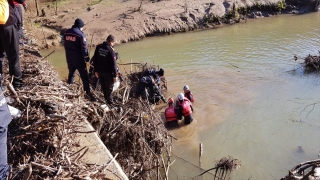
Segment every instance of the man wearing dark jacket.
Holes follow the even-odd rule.
[[[145,99],[148,99],[150,103],[156,104],[161,98],[165,103],[167,102],[161,92],[159,88],[155,82],[157,79],[157,75],[155,74],[153,74],[149,76],[145,76],[141,78],[136,87],[136,95],[140,96]]]
[[[2,25],[0,25],[0,85],[1,83],[2,69],[3,61],[5,57],[5,53],[6,53],[8,61],[9,61],[9,75],[14,76],[12,84],[13,84],[14,88],[18,88],[22,86],[22,75],[19,56],[19,39],[17,26],[18,20],[17,13],[16,9],[12,0],[8,0],[9,6],[9,17],[6,23]],[[26,0],[16,0],[16,2],[23,4]]]
[[[0,85],[0,180],[4,180],[8,177],[9,173],[10,166],[7,163],[7,137],[8,125],[11,121],[11,115],[8,106],[4,97],[3,92]]]
[[[157,75],[157,79],[156,84],[160,84],[161,80],[161,77],[165,76],[164,75],[164,71],[161,67],[160,70],[156,71],[158,70],[153,69],[149,69],[143,72],[142,77],[147,76],[153,75],[153,74]]]
[[[113,88],[114,84],[117,80],[117,66],[116,62],[117,58],[116,54],[113,48],[112,47],[114,44],[115,38],[113,35],[109,35],[106,40],[106,41],[96,47],[92,60],[94,68],[95,76],[98,77],[101,84],[101,87],[107,104],[113,104],[112,93]]]
[[[90,59],[86,42],[86,38],[84,33],[82,31],[83,26],[84,28],[84,23],[80,18],[76,19],[73,26],[65,32],[64,37],[64,44],[69,73],[68,78],[68,83],[73,85],[75,76],[75,72],[77,69],[79,73],[82,81],[84,90],[88,96],[90,101],[96,101],[90,92],[88,74],[86,67],[86,63],[88,63]]]

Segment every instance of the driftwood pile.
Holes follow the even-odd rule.
[[[203,174],[207,173],[212,170],[215,170],[214,178],[212,179],[223,180],[230,180],[232,171],[237,170],[241,167],[241,161],[230,156],[227,157],[224,157],[217,161],[215,165],[216,166],[212,168],[207,170],[199,175],[200,176],[205,175]]]
[[[69,85],[61,81],[58,74],[53,69],[51,65],[40,57],[36,56],[37,52],[30,49],[24,49],[24,56],[21,58],[22,64],[24,87],[16,91],[11,86],[9,82],[11,79],[6,71],[4,79],[8,89],[5,94],[9,99],[9,104],[21,110],[21,117],[13,120],[9,125],[8,140],[8,163],[13,166],[11,177],[13,179],[50,179],[54,178],[67,179],[98,179],[105,176],[100,171],[104,167],[91,166],[81,162],[81,158],[84,154],[82,151],[76,152],[72,148],[83,146],[75,140],[75,137],[82,123],[87,117],[82,113],[89,102],[83,99],[82,87],[78,85]]]
[[[108,179],[107,175],[101,172],[108,166],[100,166],[93,164],[87,164],[81,160],[86,151],[74,151],[72,147],[83,147],[75,138],[77,133],[91,133],[78,131],[84,119],[90,121],[105,144],[112,154],[118,154],[116,159],[121,165],[129,179],[151,179],[155,177],[162,179],[166,178],[168,172],[160,172],[164,169],[168,170],[171,164],[166,155],[170,154],[172,137],[167,131],[164,126],[159,112],[152,110],[148,102],[141,99],[129,97],[131,86],[127,79],[115,94],[117,98],[114,106],[110,107],[111,111],[107,112],[101,106],[103,97],[100,92],[94,91],[98,102],[91,103],[85,99],[81,84],[69,85],[61,81],[59,76],[53,69],[51,64],[41,58],[38,53],[30,48],[25,48],[22,53],[21,64],[24,75],[23,79],[25,86],[15,92],[10,83],[11,79],[8,75],[8,68],[4,68],[4,81],[8,88],[4,95],[8,97],[9,104],[21,110],[21,116],[10,123],[8,135],[8,163],[13,166],[11,177],[13,179],[98,179]],[[7,67],[7,61],[5,61],[5,67]]]
[[[305,65],[307,68],[314,69],[317,71],[320,71],[320,56],[314,56],[308,55],[304,60]]]
[[[112,110],[110,112],[104,113],[100,107],[100,103],[91,104],[92,109],[96,109],[99,111],[88,114],[89,119],[88,119],[97,131],[107,148],[113,153],[118,153],[117,160],[121,165],[129,179],[152,179],[156,178],[161,179],[165,179],[168,173],[159,173],[164,164],[170,164],[170,162],[167,158],[164,153],[170,154],[172,144],[170,143],[173,136],[169,134],[160,115],[160,111],[154,110],[154,106],[152,105],[146,100],[136,97],[132,97],[134,89],[136,84],[142,76],[142,72],[147,69],[156,69],[156,67],[139,64],[135,65],[136,72],[132,72],[127,74],[119,89],[113,93],[114,97],[113,97],[115,104],[108,107]],[[102,93],[99,91],[94,91],[95,96],[101,101],[104,102]],[[166,89],[166,85],[163,77],[161,85],[161,89]]]
[[[307,57],[303,58],[303,65],[304,65],[306,70],[319,72],[320,70],[320,56],[313,56],[309,54]],[[298,59],[298,57],[296,56],[294,56],[294,60],[297,61]]]

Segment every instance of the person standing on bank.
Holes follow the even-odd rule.
[[[16,8],[18,15],[16,16],[20,16],[18,18],[18,29],[19,39],[22,39],[24,37],[23,34],[23,28],[22,30],[23,24],[23,16],[22,12],[21,3],[20,3],[15,0],[13,0],[13,2]],[[27,11],[27,5],[25,1],[22,4],[24,8],[25,11]]]
[[[78,71],[83,84],[83,88],[86,93],[88,96],[90,101],[95,101],[95,99],[92,95],[90,91],[88,75],[86,64],[90,60],[87,46],[85,34],[82,32],[83,26],[84,28],[84,23],[81,19],[77,18],[75,21],[73,26],[69,29],[67,29],[64,35],[64,45],[68,67],[69,73],[67,82],[70,84],[74,84],[75,72],[77,69]]]
[[[117,65],[116,63],[117,57],[113,47],[115,41],[115,37],[113,35],[109,35],[106,40],[106,41],[96,47],[92,60],[93,63],[95,76],[98,78],[101,85],[102,92],[103,92],[106,103],[110,105],[114,103],[113,101],[112,94],[114,84],[117,80]]]
[[[5,53],[7,56],[7,58],[9,62],[9,75],[14,76],[12,84],[14,88],[18,88],[22,86],[23,84],[22,79],[22,75],[19,56],[19,40],[17,28],[18,18],[16,14],[16,9],[12,0],[8,0],[7,2],[8,2],[9,15],[7,20],[0,24],[0,83],[1,85],[2,76],[3,62],[5,58]],[[23,4],[25,0],[15,0],[19,3]],[[4,12],[1,12],[3,9],[1,8],[0,13],[2,14]]]
[[[3,93],[1,86],[0,87],[0,180],[4,180],[8,177],[9,173],[10,167],[7,163],[7,136],[8,126],[12,119],[9,109],[4,96]]]

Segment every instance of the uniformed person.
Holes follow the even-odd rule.
[[[11,115],[7,104],[3,94],[4,93],[2,90],[1,85],[0,87],[0,180],[4,180],[8,177],[9,173],[10,166],[7,163],[7,137],[8,125],[11,121]]]
[[[90,92],[88,74],[87,70],[86,63],[89,63],[89,59],[90,60],[87,46],[85,34],[82,31],[83,26],[84,28],[84,23],[80,18],[76,19],[73,26],[65,32],[64,37],[64,44],[69,73],[68,76],[68,80],[67,80],[69,84],[73,84],[74,82],[75,75],[75,71],[78,70],[80,77],[82,81],[84,90],[88,96],[90,101],[94,101],[95,100],[91,93]]]
[[[164,75],[164,71],[161,67],[160,70],[156,71],[158,70],[153,69],[149,69],[143,72],[142,77],[145,76],[149,76],[154,74],[157,75],[157,79],[156,84],[160,84],[161,80],[161,77],[165,76]]]
[[[165,103],[167,102],[161,92],[158,86],[155,82],[157,81],[157,75],[155,74],[153,74],[149,76],[145,76],[141,78],[136,87],[136,95],[139,96],[140,96],[145,99],[148,99],[150,103],[154,104],[158,102],[159,100],[163,100]]]
[[[117,80],[117,62],[116,64],[117,57],[113,47],[115,41],[115,37],[113,35],[109,35],[106,40],[106,41],[96,47],[92,61],[93,63],[95,76],[99,79],[106,103],[111,105],[115,102],[113,102],[112,93],[114,84]]]
[[[18,20],[17,13],[16,9],[12,0],[8,0],[9,6],[9,17],[5,24],[0,24],[0,85],[1,83],[1,79],[3,66],[3,62],[5,58],[5,53],[9,62],[9,75],[14,76],[12,84],[13,84],[14,88],[18,88],[22,86],[23,84],[22,79],[22,75],[19,56],[19,37],[17,27]],[[22,4],[26,1],[22,0],[17,0],[15,1]]]

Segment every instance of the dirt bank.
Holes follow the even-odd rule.
[[[281,13],[303,13],[314,9],[301,8],[301,5],[312,5],[311,1],[306,2],[302,1],[288,1],[274,0],[244,0],[240,1],[228,0],[200,0],[196,1],[186,0],[164,0],[156,2],[152,1],[130,0],[93,0],[89,1],[81,0],[66,0],[58,2],[57,7],[55,3],[39,3],[39,16],[37,16],[35,5],[33,1],[29,3],[29,11],[25,15],[25,26],[34,38],[38,39],[37,44],[43,44],[57,45],[61,40],[59,36],[60,32],[71,27],[76,18],[80,18],[84,20],[85,24],[84,31],[87,36],[88,44],[95,45],[104,41],[108,34],[112,34],[116,36],[117,43],[122,43],[134,40],[138,40],[147,36],[169,34],[179,32],[184,32],[201,28],[210,28],[226,22],[230,24],[237,22],[244,21],[247,17],[252,18],[258,18],[267,17]],[[42,24],[46,28],[40,28]]]

